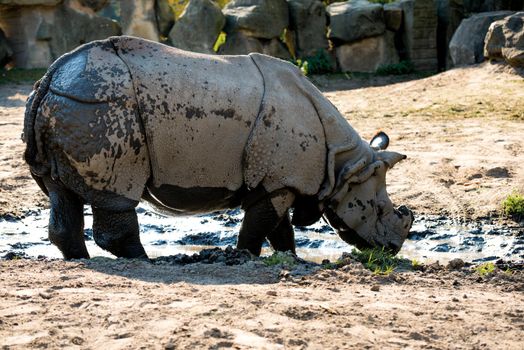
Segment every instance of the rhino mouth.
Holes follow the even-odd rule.
[[[360,250],[365,249],[371,249],[377,247],[382,247],[390,252],[394,255],[398,253],[402,247],[403,241],[397,240],[386,242],[382,242],[370,236],[369,239],[365,239],[359,235],[357,231],[347,226],[341,218],[330,208],[326,208],[324,214],[326,218],[336,231],[339,236],[347,243],[356,247]],[[401,230],[408,232],[411,228],[414,218],[413,212],[405,206],[401,206],[393,211],[399,218],[401,220],[407,221]],[[385,229],[384,225],[379,219],[377,223]],[[409,216],[409,220],[404,219]]]
[[[348,227],[338,215],[330,208],[326,208],[324,214],[327,220],[332,226],[336,231],[339,236],[347,243],[356,247],[361,250],[373,248],[373,245],[366,240],[359,236],[356,231]]]

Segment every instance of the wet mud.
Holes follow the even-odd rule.
[[[503,261],[515,264],[524,260],[524,228],[518,224],[498,224],[493,220],[462,221],[438,216],[418,216],[409,235],[399,255],[420,261],[436,261],[445,262],[458,258],[473,263]],[[199,216],[175,217],[158,214],[149,207],[140,205],[137,209],[141,230],[141,240],[149,256],[160,261],[184,264],[196,262],[223,262],[230,264],[247,261],[248,257],[226,246],[235,246],[243,214],[239,209]],[[60,251],[47,239],[48,210],[32,210],[19,217],[7,215],[0,218],[0,257],[61,258]],[[352,247],[343,242],[325,221],[321,220],[315,224],[307,227],[295,227],[295,232],[298,256],[308,261],[319,263],[325,260],[335,261],[342,253],[351,251]],[[112,256],[95,245],[92,236],[92,215],[90,209],[84,211],[85,221],[85,235],[86,243],[92,257],[99,256]],[[273,251],[266,243],[262,255],[268,255]]]

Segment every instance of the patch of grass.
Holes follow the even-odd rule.
[[[478,274],[483,277],[493,273],[494,272],[496,268],[495,264],[491,262],[486,262],[488,263],[485,263],[478,265],[475,269]]]
[[[367,249],[359,250],[354,249],[351,254],[356,260],[361,262],[367,269],[371,270],[374,274],[387,275],[391,274],[395,269],[404,262],[404,259],[395,256],[388,251],[383,248],[375,248],[371,249]]]
[[[0,70],[0,84],[13,83],[33,83],[38,80],[46,73],[47,69],[43,68],[44,69],[21,69],[15,68],[10,70]]]
[[[376,74],[379,75],[400,75],[411,74],[415,72],[415,68],[412,62],[410,61],[405,60],[395,64],[392,64],[382,65],[377,69]]]
[[[283,252],[275,252],[274,254],[268,257],[263,258],[263,261],[266,266],[284,265],[291,266],[289,267],[296,265],[296,261],[295,257],[287,253]]]
[[[507,196],[502,203],[502,206],[504,214],[510,217],[516,221],[521,221],[524,217],[524,196],[518,193],[514,193]]]
[[[325,50],[321,49],[316,52],[315,56],[306,57],[299,59],[292,62],[300,68],[304,75],[321,74],[331,73],[333,70],[333,63],[331,57]]]
[[[419,270],[423,268],[423,263],[419,261],[416,259],[412,259],[411,262],[411,266],[413,270]]]

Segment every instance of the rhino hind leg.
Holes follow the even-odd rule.
[[[118,257],[131,258],[142,258],[147,259],[147,255],[140,241],[139,232],[139,226],[134,204],[128,208],[118,208],[117,210],[92,206],[93,214],[93,236],[97,245]]]
[[[294,233],[293,227],[289,219],[289,215],[285,215],[281,220],[277,227],[267,235],[267,239],[275,251],[290,251],[296,254]]]
[[[256,256],[260,255],[262,246],[268,234],[276,245],[282,248],[285,244],[276,242],[282,239],[278,233],[286,230],[284,229],[286,225],[285,223],[280,227],[285,218],[288,218],[288,211],[294,200],[294,196],[291,191],[283,190],[276,191],[272,193],[268,193],[263,190],[259,190],[254,192],[252,196],[248,196],[242,205],[245,212],[244,218],[240,229],[237,246],[238,249],[247,249]],[[287,240],[289,240],[289,231],[287,231]]]
[[[52,180],[48,177],[41,179],[49,195],[51,207],[50,214],[50,219],[48,228],[49,232],[49,240],[59,248],[65,259],[69,259],[90,258],[85,244],[83,231],[84,227],[83,208],[84,202],[78,195],[64,187],[61,183]]]

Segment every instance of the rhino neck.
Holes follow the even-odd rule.
[[[374,152],[366,141],[364,141],[341,114],[335,108],[336,114],[326,118],[322,118],[325,135],[328,154],[326,164],[326,174],[322,185],[318,195],[319,200],[323,202],[333,197],[338,190],[336,185],[338,181],[341,170],[345,167],[354,165],[361,163],[368,165],[374,160]],[[324,203],[319,204],[322,208]]]

